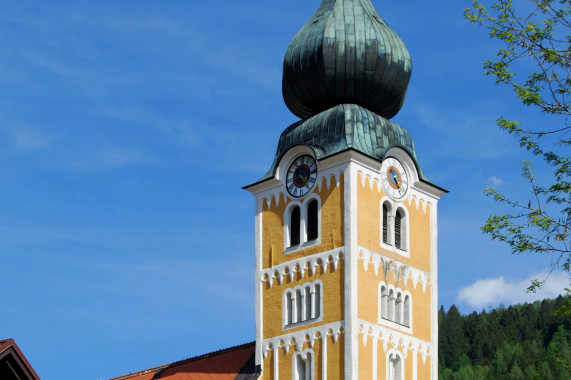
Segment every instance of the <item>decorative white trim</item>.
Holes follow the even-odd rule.
[[[263,340],[261,347],[264,359],[267,359],[267,354],[270,350],[283,349],[287,355],[293,346],[295,352],[301,352],[304,343],[308,343],[310,347],[313,347],[316,340],[326,340],[327,337],[332,337],[333,341],[337,342],[339,335],[344,333],[344,322],[342,321],[328,324],[317,326],[299,331],[283,334],[283,335]]]
[[[274,347],[273,352],[273,361],[274,373],[275,379],[279,379],[279,359],[278,352],[279,354],[279,349],[278,347]],[[261,351],[261,345],[259,345]]]
[[[327,354],[328,346],[328,340],[326,339],[322,339],[322,380],[327,380],[327,368],[328,358]]]
[[[259,271],[258,278],[262,283],[268,282],[271,289],[274,283],[274,279],[278,281],[281,286],[285,277],[289,277],[290,281],[293,281],[295,274],[300,273],[302,280],[305,276],[306,272],[310,272],[313,276],[316,272],[318,267],[321,267],[324,272],[327,272],[328,268],[332,272],[337,271],[339,261],[344,259],[344,248],[339,248],[337,249],[323,252],[308,256],[306,256]]]
[[[262,241],[262,201],[256,198],[255,203],[255,260],[256,270],[260,270],[262,266],[262,257],[261,253]],[[261,341],[263,336],[263,311],[262,282],[259,277],[255,277],[255,310],[256,332],[256,342]],[[255,363],[263,368],[262,352],[259,344],[256,344],[255,353]]]
[[[383,342],[383,351],[387,352],[389,343],[395,348],[399,348],[406,358],[409,352],[415,352],[422,355],[423,363],[425,363],[427,357],[433,358],[434,352],[432,351],[433,345],[432,343],[393,330],[385,327],[362,320],[359,320],[359,326],[358,333],[362,336],[364,343],[370,336],[373,340],[373,342]]]
[[[359,254],[358,259],[363,262],[364,271],[368,271],[370,265],[372,265],[376,276],[379,276],[379,268],[383,268],[385,278],[387,277],[388,271],[394,272],[396,278],[404,280],[404,285],[407,286],[410,279],[415,290],[419,282],[422,286],[423,292],[426,292],[426,286],[433,286],[431,274],[402,263],[392,258],[387,257],[363,247],[359,247]]]
[[[434,280],[431,285],[432,289],[431,298],[432,302],[431,307],[431,340],[435,343],[434,346],[433,358],[431,362],[431,379],[438,379],[438,336],[439,332],[438,323],[438,248],[438,234],[437,211],[436,201],[432,208],[431,206],[430,227],[431,235],[430,260],[431,270]]]
[[[297,201],[305,199],[305,197],[309,197],[316,192],[321,192],[324,187],[327,191],[332,187],[332,183],[336,187],[340,187],[340,176],[343,171],[336,169],[338,170],[321,170],[318,175],[314,189],[302,198],[293,198],[285,191],[281,188],[282,184],[274,179],[272,182],[273,186],[269,186],[266,190],[254,195],[263,201],[265,206],[270,207],[273,205],[278,206],[280,199],[284,199],[286,202],[291,201]],[[326,179],[324,186],[324,179]],[[318,163],[319,166],[322,163]]]
[[[358,379],[358,338],[357,334],[358,310],[358,290],[357,286],[358,270],[358,224],[357,211],[358,213],[357,180],[358,164],[355,159],[358,154],[351,154],[350,161],[346,172],[345,181],[344,204],[344,240],[346,249],[344,295],[344,311],[346,326],[345,352],[345,379]]]
[[[372,372],[372,380],[377,380],[378,378],[378,345],[376,341],[373,341],[372,352],[372,367],[373,365]]]

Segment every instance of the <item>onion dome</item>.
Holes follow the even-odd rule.
[[[412,69],[411,57],[404,43],[377,13],[370,0],[323,0],[317,11],[305,26],[295,35],[288,48],[284,59],[282,89],[284,100],[291,112],[303,119],[310,117],[340,104],[349,103],[357,104],[388,119],[397,114],[403,104]]]

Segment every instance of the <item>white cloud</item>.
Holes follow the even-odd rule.
[[[30,149],[39,148],[48,145],[55,139],[48,136],[43,132],[35,128],[29,126],[23,125],[14,125],[14,126],[7,127],[5,131],[12,139],[15,147],[19,149]]]
[[[503,182],[502,178],[495,176],[490,176],[488,180],[489,183],[494,186],[498,186],[503,183]]]
[[[466,304],[476,308],[484,308],[488,306],[496,306],[502,303],[508,305],[534,301],[549,298],[553,298],[564,293],[564,289],[570,287],[570,278],[568,273],[564,272],[555,272],[550,275],[547,281],[542,288],[535,293],[531,293],[526,291],[530,284],[530,281],[535,279],[542,280],[549,274],[545,271],[534,274],[523,280],[519,281],[511,282],[503,277],[483,279],[463,288],[458,291],[457,302]]]

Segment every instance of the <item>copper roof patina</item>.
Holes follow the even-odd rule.
[[[418,165],[413,141],[409,132],[396,123],[388,120],[356,104],[341,104],[318,114],[308,119],[294,123],[283,131],[280,137],[276,154],[271,167],[261,181],[268,179],[273,177],[278,164],[283,155],[291,148],[298,145],[306,145],[312,147],[318,160],[352,149],[362,153],[381,162],[387,150],[392,147],[400,147],[408,152],[416,164],[420,179],[427,181],[428,180]]]
[[[301,118],[308,118],[336,105],[346,103],[356,103],[386,118],[390,118],[397,114],[403,104],[412,69],[411,57],[403,41],[386,23],[376,11],[370,0],[323,0],[315,14],[293,38],[285,54],[283,69],[282,90],[285,103],[294,114]]]
[[[388,120],[399,112],[403,104],[412,70],[411,57],[404,43],[379,15],[369,0],[323,0],[312,17],[293,38],[285,54],[283,69],[282,90],[285,103],[294,114],[303,119],[289,126],[281,135],[271,168],[256,184],[273,178],[280,160],[289,149],[297,145],[306,145],[313,149],[318,160],[349,150],[354,150],[381,162],[390,148],[399,147],[407,151],[413,160],[421,181],[429,182],[419,165],[411,135],[401,126]]]

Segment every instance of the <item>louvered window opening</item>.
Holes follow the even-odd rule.
[[[382,218],[382,239],[383,243],[388,244],[389,244],[389,237],[388,214],[389,210],[386,204],[383,204],[383,208],[382,213],[383,213]]]
[[[299,206],[295,206],[291,211],[290,220],[290,246],[300,245],[300,231],[301,233],[300,225],[301,221],[300,208]]]
[[[307,227],[307,240],[309,241],[314,240],[318,238],[318,203],[315,199],[310,202],[308,206]]]

